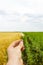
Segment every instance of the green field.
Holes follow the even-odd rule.
[[[23,57],[24,63],[26,65],[43,65],[43,32],[25,32],[24,35],[25,33],[24,39],[23,37],[25,48],[25,49],[23,53]]]

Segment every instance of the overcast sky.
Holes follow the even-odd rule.
[[[8,30],[13,31],[43,31],[43,0],[0,0],[0,31],[10,31]]]

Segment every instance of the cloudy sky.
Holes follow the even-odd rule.
[[[0,0],[0,31],[43,31],[43,0]]]

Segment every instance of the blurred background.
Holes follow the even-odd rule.
[[[43,0],[0,0],[0,31],[10,31],[8,32],[15,31],[43,31]]]

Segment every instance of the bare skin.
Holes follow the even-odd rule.
[[[7,65],[23,65],[23,62],[21,53],[24,49],[23,40],[19,40],[15,41],[12,43],[11,44],[8,48],[7,50],[8,56],[8,60]]]

